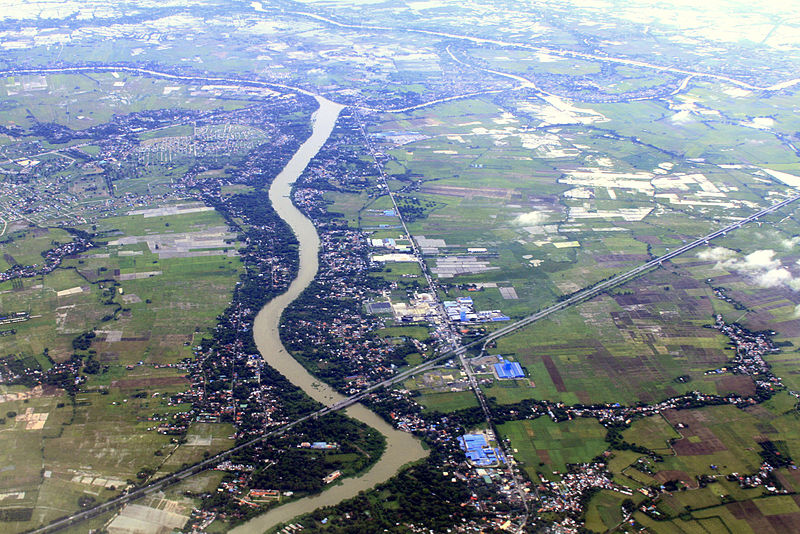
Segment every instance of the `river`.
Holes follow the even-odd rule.
[[[298,275],[285,293],[273,299],[259,312],[254,322],[254,336],[256,344],[267,363],[316,400],[329,406],[346,398],[314,377],[287,352],[280,339],[278,326],[283,311],[312,281],[318,270],[319,237],[311,221],[294,206],[291,200],[292,185],[330,136],[339,114],[344,107],[319,96],[315,96],[320,106],[313,118],[313,133],[301,146],[274,181],[269,190],[269,197],[276,211],[292,228],[300,244],[299,252],[300,260]],[[369,489],[393,476],[403,465],[424,458],[426,454],[419,441],[410,434],[395,429],[374,413],[357,403],[346,410],[347,415],[361,421],[380,432],[386,438],[387,446],[383,455],[367,472],[358,477],[348,478],[318,494],[279,506],[233,529],[232,534],[260,534],[278,524],[323,506],[334,505],[345,499],[356,496],[360,491]]]

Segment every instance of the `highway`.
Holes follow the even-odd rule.
[[[390,378],[372,385],[361,392],[333,405],[321,409],[202,461],[194,465],[139,488],[134,489],[104,503],[28,532],[32,534],[51,533],[113,510],[210,468],[236,453],[270,437],[283,433],[304,422],[345,408],[360,401],[377,390],[405,380],[417,374],[430,370],[446,360],[462,356],[470,348],[488,343],[532,324],[553,314],[591,298],[603,292],[627,282],[651,270],[659,267],[665,262],[703,245],[714,239],[725,235],[799,200],[798,194],[708,234],[630,270],[598,283],[546,308],[472,342],[441,354],[437,358],[401,372]]]
[[[707,244],[712,240],[728,233],[799,200],[799,193],[745,218],[741,219],[726,226],[623,273],[614,276],[576,293],[559,302],[454,350],[446,351],[436,358],[415,367],[406,370],[390,378],[375,384],[335,405],[319,411],[320,413],[344,408],[361,400],[376,390],[405,380],[417,374],[429,370],[444,361],[465,353],[470,348],[488,343],[532,324],[555,313],[591,298],[603,292],[625,283],[651,270],[659,267],[665,262],[696,248]]]
[[[531,315],[486,336],[483,341],[485,344],[535,322],[556,312],[593,297],[607,290],[624,283],[654,268],[661,266],[663,262],[674,258],[700,246],[707,245],[709,241],[733,231],[766,215],[782,208],[800,199],[800,195],[795,195],[725,227],[693,241],[626,272],[615,276],[583,290],[552,306]]]

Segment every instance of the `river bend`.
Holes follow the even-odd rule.
[[[257,315],[254,322],[254,336],[256,344],[266,362],[314,399],[329,406],[346,398],[313,376],[289,354],[280,340],[279,325],[282,313],[312,281],[318,270],[319,237],[311,221],[293,205],[291,198],[291,190],[294,183],[331,135],[342,106],[319,96],[315,96],[320,106],[314,115],[312,135],[305,141],[273,182],[269,191],[269,197],[276,212],[293,230],[299,243],[299,268],[297,276],[287,291],[271,300]],[[383,434],[387,443],[385,453],[368,471],[360,476],[346,479],[320,493],[275,508],[233,529],[232,534],[260,534],[278,524],[323,506],[334,505],[390,478],[404,465],[423,458],[426,454],[419,441],[410,434],[395,429],[380,417],[359,403],[346,409],[347,415],[363,422]]]

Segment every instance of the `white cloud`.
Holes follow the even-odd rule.
[[[697,257],[702,260],[707,261],[717,261],[717,262],[733,258],[736,254],[736,252],[730,249],[723,247],[715,247],[711,248],[709,247],[698,252]]]
[[[682,110],[670,117],[671,122],[678,124],[683,124],[691,122],[694,122],[694,120],[691,116],[691,112],[688,110]]]
[[[525,226],[537,226],[543,224],[548,218],[546,214],[539,212],[534,211],[522,214],[521,214],[515,218],[514,223]]]
[[[760,285],[766,287],[775,287],[783,285],[787,285],[792,286],[794,281],[792,274],[784,267],[780,268],[772,269],[761,272],[754,275],[754,280]]]
[[[796,236],[788,239],[782,239],[781,244],[785,249],[789,250],[795,247],[800,241],[800,236]]]
[[[774,250],[766,249],[758,250],[746,255],[741,259],[731,255],[727,248],[719,252],[719,248],[707,251],[706,257],[701,257],[702,252],[697,255],[702,259],[712,260],[717,259],[716,268],[739,272],[748,275],[753,282],[763,287],[774,287],[785,286],[795,291],[800,290],[800,278],[796,278],[788,268],[777,258]]]
[[[764,249],[753,252],[745,256],[743,261],[733,259],[726,261],[734,264],[734,268],[738,270],[753,273],[757,273],[760,271],[779,269],[782,265],[779,259],[775,259],[775,250]]]

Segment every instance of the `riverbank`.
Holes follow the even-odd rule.
[[[317,96],[320,107],[314,115],[312,135],[304,142],[270,187],[269,198],[276,212],[293,230],[300,245],[299,250],[300,262],[297,276],[285,293],[274,298],[259,312],[254,322],[254,339],[266,362],[314,399],[327,405],[334,404],[346,398],[313,376],[288,353],[280,340],[279,325],[284,309],[301,294],[314,278],[318,269],[319,237],[311,221],[294,206],[291,199],[292,185],[331,135],[342,106]],[[333,505],[371,488],[395,475],[402,466],[425,457],[426,453],[418,440],[409,434],[395,429],[374,413],[358,403],[346,409],[347,415],[363,422],[383,434],[386,440],[386,450],[379,460],[365,473],[360,476],[347,479],[319,494],[307,497],[275,508],[231,530],[234,534],[260,534],[276,525],[319,507]]]

